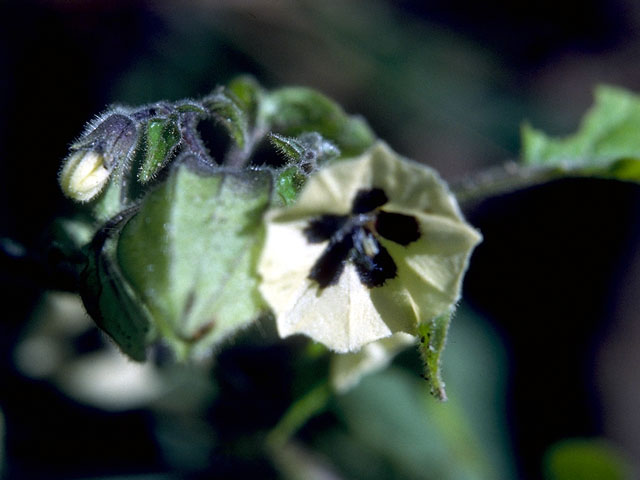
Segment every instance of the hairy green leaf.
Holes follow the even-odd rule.
[[[441,400],[446,400],[445,385],[441,378],[440,363],[441,356],[446,343],[446,338],[451,319],[452,312],[446,313],[421,323],[418,327],[418,334],[420,338],[420,342],[419,347],[424,365],[424,378],[429,382],[431,393],[437,398]]]
[[[249,131],[249,116],[248,112],[244,111],[238,101],[224,88],[219,88],[203,100],[203,104],[208,108],[218,122],[224,126],[238,147],[242,149],[248,143]]]
[[[119,239],[117,255],[120,268],[143,304],[149,311],[162,339],[172,347],[179,358],[207,354],[211,347],[239,328],[256,319],[262,309],[255,271],[256,256],[262,241],[262,213],[267,206],[270,194],[270,177],[265,172],[251,172],[204,175],[192,171],[184,164],[173,171],[167,181],[146,197],[138,214],[126,224]]]
[[[289,137],[275,133],[270,133],[269,139],[273,146],[275,146],[279,153],[284,156],[288,161],[299,162],[304,154],[305,148],[301,142],[295,138]]]
[[[257,109],[258,104],[260,101],[263,94],[262,88],[254,78],[249,76],[241,76],[232,80],[226,89],[234,96],[242,110],[253,118]]]
[[[202,105],[197,102],[186,100],[184,100],[177,103],[175,107],[176,111],[180,113],[193,113],[197,114],[201,116],[206,116],[208,112]]]

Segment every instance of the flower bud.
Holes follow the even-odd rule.
[[[105,154],[107,168],[112,169],[111,163],[119,160],[120,158],[128,156],[137,142],[137,130],[134,122],[127,116],[120,113],[112,113],[102,117],[96,123],[92,123],[82,137],[72,145],[72,149],[79,149],[94,150]]]
[[[86,202],[91,200],[98,195],[107,182],[111,172],[106,168],[104,155],[93,150],[79,150],[74,152],[67,158],[59,177],[59,182],[65,195],[77,201]]]
[[[119,113],[111,113],[90,126],[80,139],[72,145],[72,151],[65,161],[59,177],[59,182],[65,195],[77,201],[86,202],[96,197],[107,183],[114,169],[132,155],[138,140],[136,124],[128,117]]]

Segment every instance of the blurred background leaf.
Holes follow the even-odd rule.
[[[640,178],[640,138],[637,133],[640,126],[640,97],[629,91],[609,86],[598,86],[595,92],[595,104],[582,119],[580,128],[575,134],[564,138],[552,138],[528,125],[523,127],[523,159],[526,164],[535,166],[556,167],[560,170],[573,172],[577,175],[597,176],[638,182]]]
[[[599,439],[568,439],[555,444],[550,448],[545,457],[545,478],[552,480],[622,480],[632,478],[627,462],[614,447]]]

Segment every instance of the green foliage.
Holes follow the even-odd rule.
[[[227,87],[227,91],[233,96],[243,112],[255,121],[256,112],[264,95],[264,92],[262,88],[254,78],[249,76],[241,76],[232,80]]]
[[[295,138],[273,133],[269,134],[269,140],[279,153],[288,160],[288,166],[280,170],[276,182],[276,192],[283,205],[288,205],[294,203],[298,193],[304,185],[309,174],[314,172],[325,163],[336,158],[340,155],[339,149],[331,142],[315,132],[303,134]]]
[[[447,403],[438,402],[430,393],[429,384],[415,374],[417,363],[412,351],[407,351],[388,369],[368,376],[346,393],[327,398],[322,386],[312,387],[294,404],[268,438],[273,444],[278,465],[293,462],[297,469],[297,478],[307,478],[311,470],[303,455],[285,455],[288,446],[309,447],[308,452],[318,452],[329,461],[336,476],[344,478],[390,479],[434,479],[487,480],[516,478],[506,433],[506,419],[504,403],[507,356],[497,336],[482,319],[461,307],[454,324],[455,340],[443,354],[451,397]],[[300,416],[305,409],[317,413],[326,412],[321,421],[312,423],[304,434],[286,445],[281,437],[304,424]],[[337,418],[332,425],[329,418]]]
[[[424,375],[430,386],[432,394],[437,398],[442,400],[446,400],[445,385],[441,376],[441,356],[445,346],[448,329],[451,321],[452,312],[448,312],[444,314],[422,323],[418,327],[418,332],[420,343],[419,347],[424,365]]]
[[[302,159],[305,149],[303,144],[295,138],[289,137],[275,133],[273,133],[269,136],[269,140],[284,157],[291,161],[298,162]]]
[[[499,474],[498,452],[487,451],[492,445],[482,445],[475,436],[470,420],[456,402],[435,405],[428,393],[415,379],[398,369],[392,367],[385,371],[364,379],[361,385],[337,400],[337,408],[348,429],[349,437],[334,437],[339,446],[330,450],[331,456],[355,474],[353,478],[383,479],[388,478],[450,480],[458,479],[471,480],[510,478]]]
[[[417,334],[425,339],[421,344],[425,373],[435,397],[445,399],[444,384],[440,377],[440,356],[444,347],[451,305],[457,301],[468,256],[481,237],[460,216],[454,199],[436,172],[423,165],[406,161],[378,140],[362,118],[347,115],[339,105],[314,90],[294,86],[267,92],[249,77],[242,77],[202,98],[150,104],[135,108],[123,107],[107,112],[84,133],[66,162],[60,180],[67,195],[86,204],[85,235],[93,238],[84,250],[83,299],[93,317],[127,354],[138,361],[145,358],[147,347],[159,341],[169,346],[178,359],[207,356],[223,339],[257,319],[269,307],[275,313],[280,336],[302,332],[336,351],[354,353],[345,384],[354,385],[361,376],[383,366]],[[323,308],[307,307],[303,316],[312,325],[287,327],[282,295],[308,294],[322,285],[309,275],[324,246],[302,235],[297,222],[290,236],[265,242],[265,226],[274,215],[262,216],[268,208],[278,206],[302,209],[304,223],[333,212],[352,218],[351,230],[334,234],[347,235],[360,251],[359,269],[383,269],[374,262],[383,249],[395,262],[387,285],[366,286],[349,255],[337,260],[348,272],[339,285],[308,296],[310,302],[322,301]],[[352,211],[356,196],[365,191],[381,191],[391,209],[380,215],[421,232],[407,243],[396,241],[388,226],[379,245],[368,229],[376,230],[377,206],[356,218]],[[222,126],[231,141],[221,157],[213,159],[198,127],[202,121]],[[269,145],[281,157],[262,163],[254,160],[254,154]],[[259,259],[274,267],[268,279],[263,268],[257,275]],[[392,334],[403,332],[409,338],[389,339]],[[378,339],[381,343],[359,352],[362,347]],[[299,290],[309,281],[316,282],[311,290]],[[296,271],[295,277],[279,273],[290,268]],[[265,284],[276,285],[267,297]],[[298,197],[304,186],[306,203]]]
[[[117,252],[119,266],[143,306],[150,312],[153,323],[163,340],[171,345],[179,358],[207,353],[211,347],[234,331],[257,318],[264,307],[257,291],[257,281],[254,266],[262,234],[261,216],[268,203],[270,192],[270,180],[266,172],[255,172],[202,175],[183,165],[174,169],[166,182],[146,196],[138,213],[127,223],[119,237]]]
[[[283,205],[289,205],[295,202],[298,193],[304,184],[307,177],[301,172],[297,166],[292,166],[281,171],[276,181],[276,191]]]
[[[286,203],[293,200],[304,183],[305,177],[323,163],[331,159],[359,154],[374,143],[375,136],[364,120],[347,114],[333,101],[311,89],[301,88],[288,88],[267,92],[251,77],[240,77],[230,82],[229,87],[219,87],[200,100],[181,100],[173,103],[160,102],[135,108],[119,107],[106,112],[88,126],[83,134],[72,146],[72,152],[65,161],[59,180],[64,193],[74,200],[88,203],[89,210],[98,222],[104,223],[121,211],[137,203],[171,163],[190,156],[203,167],[215,170],[219,168],[240,169],[250,164],[255,150],[268,134],[276,150],[287,161],[285,166],[266,164],[259,166],[272,172],[275,186],[283,185],[281,191],[276,187],[275,199]],[[231,138],[231,145],[224,158],[212,159],[198,129],[199,123],[210,121],[222,126]],[[297,166],[295,179],[286,169]],[[137,177],[133,172],[134,166],[137,170]]]
[[[266,97],[262,105],[261,114],[267,124],[272,126],[274,131],[286,136],[295,137],[306,132],[315,132],[334,143],[346,158],[360,154],[374,142],[375,138],[374,134],[363,119],[346,115],[342,108],[325,96],[311,89],[299,87],[290,87],[276,90]]]
[[[522,129],[523,159],[527,166],[556,168],[562,171],[572,174],[602,177],[633,181],[640,181],[640,109],[640,97],[623,89],[601,85],[595,92],[595,106],[586,114],[578,131],[574,135],[564,138],[553,138],[527,125]]]
[[[134,212],[128,211],[109,221],[102,230],[96,234],[93,240],[86,249],[87,262],[83,272],[80,292],[88,312],[100,327],[109,334],[123,352],[135,360],[141,361],[146,358],[146,348],[155,336],[149,314],[134,291],[124,279],[115,260],[116,239],[113,237]]]
[[[203,100],[203,104],[213,115],[216,120],[225,127],[235,143],[240,149],[244,149],[248,143],[249,131],[249,112],[242,108],[241,104],[237,101],[223,88],[218,88],[215,92],[208,96]],[[244,107],[248,106],[245,102]]]
[[[146,183],[151,180],[156,173],[169,161],[180,140],[180,133],[175,120],[167,118],[161,118],[157,119],[152,119],[148,122],[146,130],[146,140],[147,144],[143,163],[140,167],[138,175],[141,182]]]
[[[545,457],[545,480],[626,480],[632,478],[630,470],[626,461],[617,450],[602,439],[568,439],[553,445],[548,451]]]
[[[95,320],[131,358],[142,360],[149,345],[160,340],[170,345],[179,358],[203,355],[232,332],[256,319],[265,308],[256,289],[255,265],[263,237],[262,215],[271,203],[292,204],[309,175],[328,160],[362,151],[373,142],[374,135],[363,120],[349,116],[330,99],[306,88],[289,88],[266,93],[251,77],[240,77],[199,100],[182,100],[174,103],[160,102],[136,108],[119,107],[100,116],[73,145],[59,179],[64,192],[74,200],[87,203],[86,213],[73,222],[83,233],[81,240],[58,242],[73,256],[69,248],[80,248],[87,238],[81,288],[84,301]],[[208,121],[223,126],[232,141],[225,158],[213,160],[202,138],[197,124]],[[267,164],[251,167],[252,154],[269,133],[275,150],[285,158],[285,166]]]
[[[440,441],[438,426],[426,418],[423,405],[419,399],[424,399],[425,392],[420,390],[420,386],[415,380],[396,370],[391,370],[363,380],[361,386],[339,399],[339,406],[348,427],[358,439],[378,453],[380,462],[388,462],[399,467],[402,478],[418,479],[423,478],[455,478],[454,469],[445,467],[442,462],[445,458],[452,458],[447,443]],[[465,470],[465,466],[457,462],[456,469]]]

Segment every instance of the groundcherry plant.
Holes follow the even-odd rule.
[[[129,358],[143,362],[158,345],[169,351],[176,361],[193,361],[214,356],[233,336],[257,321],[272,322],[280,338],[301,334],[331,355],[330,386],[342,392],[354,386],[363,375],[384,367],[396,352],[416,346],[424,364],[423,375],[437,399],[447,398],[440,372],[440,358],[472,253],[483,237],[462,215],[457,202],[567,175],[594,175],[635,181],[639,176],[637,134],[621,139],[640,115],[640,100],[626,92],[605,86],[598,91],[597,103],[580,132],[570,139],[553,140],[527,126],[524,130],[524,161],[480,181],[460,185],[454,194],[434,169],[403,157],[375,135],[362,118],[346,114],[337,104],[313,90],[296,87],[265,91],[251,78],[240,78],[202,98],[132,107],[117,106],[97,117],[74,143],[60,170],[59,183],[66,196],[78,203],[80,215],[63,223],[64,245],[81,256],[79,286],[86,310]],[[208,123],[226,131],[225,148],[213,152],[202,127]],[[612,104],[627,115],[610,116]]]

